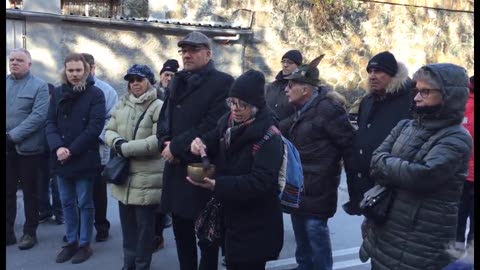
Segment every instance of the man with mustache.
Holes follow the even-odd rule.
[[[345,159],[348,189],[350,201],[343,205],[343,209],[350,215],[362,215],[358,205],[362,199],[365,192],[374,186],[374,179],[370,178],[369,170],[372,153],[383,141],[400,120],[413,118],[410,110],[413,98],[411,92],[414,86],[413,82],[408,76],[408,71],[403,63],[397,62],[393,54],[387,51],[385,51],[376,55],[369,61],[366,69],[368,73],[369,92],[361,101],[359,106],[357,123],[358,125],[354,138],[351,162]]]

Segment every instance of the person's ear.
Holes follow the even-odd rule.
[[[307,95],[308,93],[308,87],[304,85],[303,84],[302,91],[302,95]]]

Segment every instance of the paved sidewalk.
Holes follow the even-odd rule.
[[[15,244],[6,248],[6,270],[61,270],[65,269],[86,270],[121,270],[123,257],[120,223],[118,213],[118,203],[110,194],[110,185],[108,191],[109,197],[107,214],[111,225],[109,241],[100,243],[92,242],[93,256],[88,260],[81,264],[74,265],[69,262],[59,264],[55,262],[56,255],[64,244],[62,240],[65,230],[65,225],[56,225],[53,221],[40,224],[37,232],[38,244],[30,250],[20,251]],[[344,184],[339,187],[339,197],[337,213],[329,222],[332,244],[335,270],[365,270],[370,269],[368,264],[361,263],[358,258],[358,248],[361,244],[360,233],[360,225],[363,218],[359,217],[352,217],[345,214],[341,208],[341,204],[348,198]],[[295,242],[289,215],[284,215],[284,246],[281,252],[279,260],[270,262],[266,265],[269,270],[279,270],[288,269],[296,266],[294,257],[295,247]],[[153,255],[151,270],[179,270],[175,245],[172,228],[168,228],[164,232],[166,247]],[[24,221],[22,191],[17,191],[17,217],[15,227],[17,240],[21,237],[22,225]],[[219,263],[219,270],[225,269]]]

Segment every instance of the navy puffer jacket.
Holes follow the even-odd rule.
[[[77,87],[73,91],[71,85],[65,80],[63,84],[54,90],[51,97],[47,119],[46,134],[51,156],[50,160],[53,173],[61,177],[69,178],[88,177],[96,175],[100,167],[99,142],[98,137],[102,131],[104,126],[106,116],[105,103],[105,98],[103,92],[94,85],[93,76],[86,77],[82,87]],[[61,164],[57,159],[56,150],[61,147],[66,147],[72,154],[70,158]],[[68,92],[76,92],[72,98],[65,98]]]

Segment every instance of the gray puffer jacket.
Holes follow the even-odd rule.
[[[472,145],[472,140],[467,130],[461,126],[468,94],[468,78],[464,69],[452,64],[432,64],[422,68],[430,70],[441,80],[444,100],[442,108],[435,114],[414,115],[414,120],[402,120],[373,154],[371,165],[371,174],[378,184],[391,187],[394,191],[394,198],[386,222],[382,225],[373,225],[368,228],[360,252],[360,258],[364,261],[371,257],[372,269],[407,270],[440,270],[452,260],[446,252],[447,246],[455,240],[458,209],[462,189],[466,176]]]

